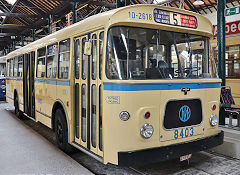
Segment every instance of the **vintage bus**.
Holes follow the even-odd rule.
[[[209,51],[210,49],[209,40],[212,35],[212,26],[209,20],[199,14],[179,9],[154,5],[132,5],[95,15],[25,46],[7,55],[7,101],[15,106],[15,113],[19,116],[23,113],[33,120],[42,123],[55,131],[58,146],[65,151],[70,151],[73,146],[92,156],[105,164],[109,163],[126,166],[156,162],[176,158],[196,152],[214,147],[223,143],[223,132],[218,130],[219,105],[221,80],[217,76],[215,64]]]

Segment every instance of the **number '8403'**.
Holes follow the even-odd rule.
[[[180,130],[175,130],[174,133],[174,137],[175,139],[182,138],[186,137],[193,136],[194,132],[194,131],[193,127],[189,128],[183,128]]]

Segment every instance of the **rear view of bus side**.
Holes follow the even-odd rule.
[[[212,29],[211,23],[203,17],[197,14],[178,9],[152,5],[135,5],[109,11],[93,16],[32,43],[7,55],[7,101],[15,106],[15,112],[19,117],[23,113],[35,121],[42,123],[55,131],[58,146],[65,151],[70,151],[74,146],[105,164],[109,163],[126,166],[156,162],[175,158],[220,145],[223,141],[223,132],[218,132],[218,125],[220,86],[221,80],[217,77],[216,66],[209,52],[210,48],[209,41]]]

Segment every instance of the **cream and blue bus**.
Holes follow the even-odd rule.
[[[212,26],[209,20],[199,14],[179,9],[154,5],[133,5],[97,14],[12,52],[7,55],[7,101],[15,106],[15,112],[20,118],[23,114],[36,122],[40,122],[55,131],[57,144],[63,150],[67,152],[75,147],[102,162],[125,166],[156,162],[177,158],[214,147],[223,143],[223,132],[218,130],[220,90],[221,82],[217,75],[215,62],[211,55],[209,41],[212,35]]]

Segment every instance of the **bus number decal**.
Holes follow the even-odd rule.
[[[180,130],[175,130],[174,133],[174,138],[176,139],[181,138],[185,138],[191,136],[193,136],[194,132],[194,130],[192,126],[189,130],[189,128],[183,128]]]
[[[140,13],[130,12],[129,10],[128,14],[129,12],[129,19],[133,19],[146,20],[152,20],[153,19],[152,14],[146,13],[142,13],[138,12]]]

